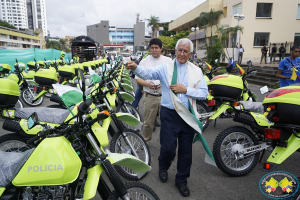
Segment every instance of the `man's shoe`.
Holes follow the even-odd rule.
[[[168,179],[168,174],[167,170],[159,170],[159,177],[162,182],[166,182]]]
[[[155,120],[154,125],[154,126],[158,127],[162,127],[161,126],[157,121],[158,120]]]
[[[180,194],[184,197],[188,197],[190,194],[190,192],[186,184],[175,184],[176,186],[179,190]]]

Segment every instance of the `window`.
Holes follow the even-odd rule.
[[[231,34],[230,35],[229,47],[231,48],[235,48],[236,46],[236,38],[237,34],[236,33],[233,33]]]
[[[199,39],[198,48],[198,50],[205,50],[206,48],[206,42],[204,37],[203,39]]]
[[[297,15],[297,19],[300,19],[300,4],[298,4],[298,10]]]
[[[295,36],[294,41],[294,45],[300,47],[300,33],[296,33]]]
[[[267,18],[271,18],[272,3],[257,3],[256,17]]]
[[[263,46],[265,43],[268,47],[269,39],[269,33],[262,33],[256,32],[254,35],[254,46]]]
[[[241,14],[241,3],[234,5],[232,9],[232,15],[239,14]]]

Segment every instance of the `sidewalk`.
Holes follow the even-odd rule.
[[[261,66],[268,67],[276,67],[277,68],[279,64],[278,60],[277,62],[274,63],[276,64],[270,64],[272,63],[267,64],[269,63],[265,64],[264,63],[260,64],[259,62],[252,62],[252,66],[258,66],[263,67]],[[241,66],[245,67],[243,66],[247,66],[247,62],[243,62],[242,61]]]

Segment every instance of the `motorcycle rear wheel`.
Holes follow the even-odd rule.
[[[159,200],[159,198],[157,194],[148,186],[140,182],[130,182],[125,184],[127,190],[131,200],[147,199],[152,200]],[[113,200],[122,199],[117,195],[116,191],[113,191],[110,195],[108,199],[111,200]]]
[[[29,106],[34,107],[39,106],[43,103],[44,97],[42,97],[35,102],[33,104],[32,102],[38,94],[32,89],[34,88],[30,88],[30,86],[26,88],[21,91],[21,98],[23,102]]]
[[[138,158],[150,166],[151,162],[151,157],[149,148],[146,142],[142,136],[137,132],[133,130],[127,129],[124,132],[124,133],[128,139],[137,155],[138,155]],[[126,153],[130,154],[134,156],[134,155],[131,148],[130,147],[126,142],[122,134],[115,134],[112,139],[110,143],[110,151],[113,153]],[[146,171],[140,178],[139,178],[135,172],[129,168],[123,167],[116,165],[114,167],[121,176],[129,180],[136,181],[141,179],[145,177],[147,173]]]
[[[258,140],[253,133],[246,128],[239,126],[233,126],[224,130],[219,134],[215,140],[213,147],[213,155],[215,159],[218,168],[222,171],[230,176],[236,177],[245,175],[251,172],[257,164],[259,157],[259,153],[257,153],[248,157],[240,159],[236,157],[237,150],[244,148],[256,145],[258,144]]]
[[[201,101],[197,101],[196,103],[197,111],[199,114],[208,113],[210,112],[210,110],[206,103],[205,103]],[[209,116],[207,119],[199,120],[202,122],[203,126],[202,132],[203,131],[208,127],[209,123]]]
[[[9,152],[23,152],[32,148],[33,148],[32,146],[27,144],[27,139],[23,137],[16,133],[10,133],[5,135],[4,135],[0,137],[0,151]]]

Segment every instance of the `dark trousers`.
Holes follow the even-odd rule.
[[[141,99],[143,95],[142,91],[143,87],[141,85],[137,84],[137,88],[135,94],[135,99],[132,103],[132,106],[136,108],[137,108]]]
[[[160,118],[161,119],[160,142],[161,146],[159,158],[158,157],[159,163],[159,170],[168,170],[170,166],[176,155],[177,141],[178,143],[178,151],[177,172],[176,176],[175,183],[180,184],[187,184],[187,178],[189,178],[192,161],[192,147],[194,136],[196,131],[191,127],[180,117],[176,111],[161,106]]]

